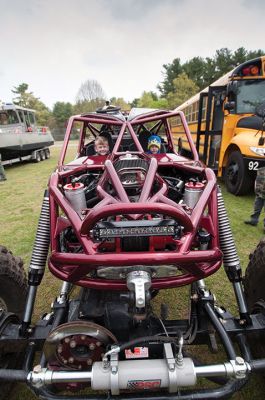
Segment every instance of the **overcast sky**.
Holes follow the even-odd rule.
[[[264,30],[265,1],[261,0],[73,0],[0,0],[0,100],[7,102],[12,100],[11,89],[23,82],[28,83],[30,91],[51,108],[56,101],[67,101],[74,103],[77,92],[82,82],[92,78],[99,82],[108,97],[122,97],[128,101],[141,96],[143,91],[157,90],[156,86],[162,79],[163,64],[170,63],[177,57],[183,62],[195,56],[213,57],[217,49],[227,47],[233,51],[242,45],[248,50],[265,49]]]

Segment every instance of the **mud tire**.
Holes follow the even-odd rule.
[[[21,258],[13,256],[13,254],[5,247],[0,245],[0,308],[2,308],[6,311],[11,312],[15,314],[21,319],[23,313],[27,294],[27,282],[26,275],[23,268],[23,262]]]
[[[27,292],[27,284],[26,275],[23,268],[23,262],[21,258],[13,256],[13,254],[5,247],[0,245],[0,307],[5,311],[15,313],[21,320],[25,304]],[[0,353],[0,368],[12,369],[13,368],[20,368],[22,364],[22,354],[6,354]],[[8,399],[9,393],[13,387],[13,383],[1,382],[0,385],[0,400]]]
[[[249,263],[247,267],[244,280],[244,284],[246,299],[249,311],[254,314],[255,313],[262,313],[265,320],[265,289],[264,291],[265,283],[265,237],[259,243],[254,251],[250,254],[249,259]],[[265,357],[265,335],[263,335],[258,333],[251,336],[251,349],[254,356],[258,358]]]

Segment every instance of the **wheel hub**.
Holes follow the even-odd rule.
[[[237,164],[234,163],[234,164],[229,165],[227,173],[228,178],[231,183],[235,183],[237,181],[239,168]]]

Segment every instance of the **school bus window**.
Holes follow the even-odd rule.
[[[205,120],[206,118],[206,110],[207,98],[205,97],[203,98],[202,113],[202,119]]]
[[[169,124],[170,122],[170,127],[176,127],[178,124],[178,118],[180,117],[174,117],[170,119]]]

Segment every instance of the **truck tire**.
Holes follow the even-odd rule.
[[[41,161],[44,161],[46,158],[45,154],[45,150],[40,150],[40,153]]]
[[[249,311],[254,314],[258,312],[263,314],[265,319],[265,289],[264,291],[265,283],[265,237],[259,243],[253,253],[250,254],[249,258],[249,262],[246,271],[244,280],[244,284],[246,299]],[[260,358],[265,356],[265,334],[256,333],[250,336],[251,344],[251,349],[254,356]]]
[[[48,159],[50,158],[50,150],[49,149],[45,149],[45,158]]]
[[[41,155],[39,151],[36,151],[36,155],[34,161],[36,163],[40,162],[41,160]]]
[[[15,314],[21,319],[23,313],[26,300],[27,292],[27,282],[26,275],[23,268],[23,263],[21,258],[13,256],[11,252],[7,250],[7,248],[3,246],[0,246],[0,308],[7,312],[11,312]]]
[[[245,166],[243,158],[240,151],[234,151],[229,155],[225,171],[225,183],[227,190],[231,193],[235,195],[241,195],[245,194],[249,192],[253,183],[253,181],[248,171]]]

